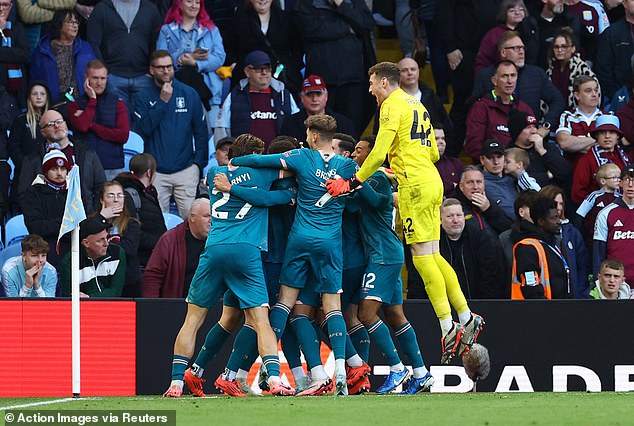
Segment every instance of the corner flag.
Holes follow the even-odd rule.
[[[75,164],[71,169],[69,177],[68,189],[64,213],[57,241],[57,252],[59,255],[59,240],[67,233],[78,227],[80,222],[86,218],[84,207],[81,198],[81,190],[79,172],[79,167]]]

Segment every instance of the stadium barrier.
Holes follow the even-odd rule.
[[[627,301],[574,301],[472,301],[472,309],[484,316],[487,323],[479,341],[490,350],[491,370],[489,377],[476,385],[478,391],[634,391],[634,332],[631,325],[634,303]],[[138,299],[134,301],[86,301],[82,302],[82,395],[161,394],[169,383],[173,343],[186,311],[186,304],[180,299]],[[71,394],[70,301],[1,299],[0,306],[4,321],[0,331],[1,342],[0,396],[58,396]],[[416,330],[424,358],[436,378],[432,392],[468,392],[473,386],[457,360],[448,366],[440,366],[440,331],[432,308],[428,301],[407,301],[404,306],[407,316]],[[222,371],[231,349],[229,341],[207,367],[205,391],[213,392],[212,382]],[[380,384],[388,370],[380,355],[373,351],[371,355],[373,389]],[[208,320],[199,334],[197,349],[201,346],[206,332],[220,315],[220,306],[211,310]],[[324,347],[322,354],[327,370],[332,370],[334,363],[330,351]],[[288,368],[283,365],[283,373],[288,374]]]

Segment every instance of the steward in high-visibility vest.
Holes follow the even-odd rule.
[[[526,220],[522,220],[519,227],[519,236],[513,248],[513,260],[511,284],[511,299],[517,300],[530,299],[562,299],[571,298],[573,293],[570,278],[570,271],[564,255],[554,242],[555,233],[560,229],[560,221],[557,214],[556,205],[553,200],[542,197],[538,197],[531,206],[531,218],[538,224],[536,225]]]

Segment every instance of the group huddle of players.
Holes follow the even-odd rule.
[[[276,154],[260,155],[264,143],[250,134],[238,136],[230,165],[211,169],[209,175],[212,226],[189,291],[187,316],[175,342],[171,383],[164,397],[181,397],[185,383],[194,395],[203,396],[203,369],[227,339],[244,311],[245,323],[238,333],[225,371],[213,384],[228,395],[243,396],[253,393],[244,379],[258,355],[262,356],[259,386],[274,395],[349,395],[370,390],[368,357],[370,340],[390,364],[390,374],[376,393],[390,393],[401,384],[406,394],[429,391],[434,381],[422,358],[415,332],[403,312],[400,273],[404,258],[403,247],[392,226],[393,194],[391,175],[380,168],[387,156],[398,185],[398,205],[407,242],[411,248],[413,263],[423,279],[442,331],[442,364],[448,363],[455,355],[464,356],[475,343],[484,324],[482,317],[470,311],[454,271],[439,253],[440,211],[444,186],[433,163],[439,158],[430,118],[422,104],[399,88],[400,71],[395,63],[382,62],[369,69],[370,89],[380,107],[380,126],[375,143],[359,141],[351,159],[336,155],[331,144],[337,122],[328,115],[310,116],[306,121],[308,147]],[[296,203],[280,271],[265,271],[260,253],[267,250],[270,207],[286,206],[287,214],[271,210],[272,218],[287,217],[290,203]],[[223,315],[206,336],[204,345],[191,367],[196,335],[208,311],[224,293]],[[321,362],[319,328],[335,357],[334,379],[328,376]],[[281,382],[277,343],[280,338],[296,387]],[[402,363],[387,325],[377,315],[381,309],[412,369],[411,373]],[[309,369],[307,375],[299,360],[300,347]],[[454,323],[450,308],[455,308],[459,321]]]

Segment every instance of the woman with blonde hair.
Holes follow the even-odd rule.
[[[140,239],[140,223],[137,218],[130,216],[124,202],[125,194],[123,186],[118,181],[105,181],[102,187],[100,199],[101,205],[101,211],[95,216],[100,216],[113,226],[108,231],[108,241],[118,245],[123,249],[126,255],[126,277],[122,297],[141,297],[140,284],[140,273],[138,255],[138,250]]]

